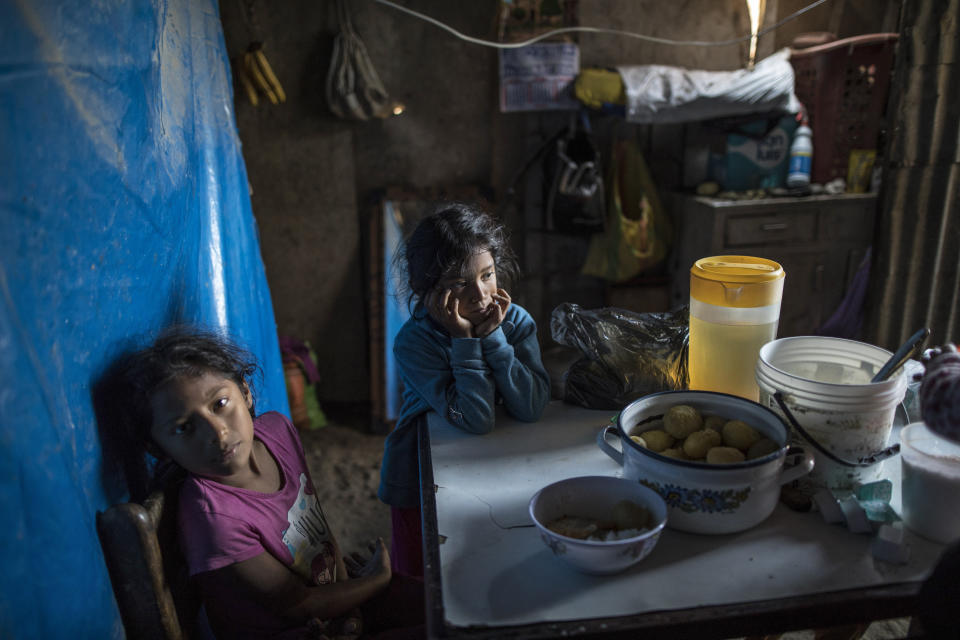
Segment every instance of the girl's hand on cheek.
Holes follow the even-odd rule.
[[[451,295],[451,289],[435,289],[428,294],[425,302],[429,315],[449,332],[451,336],[463,338],[473,337],[473,326],[468,320],[459,314],[459,301]]]
[[[487,318],[476,327],[475,334],[481,338],[486,337],[500,326],[511,303],[511,299],[509,295],[505,290],[501,288],[493,296],[493,302],[488,309]]]
[[[507,291],[502,288],[498,288],[497,293],[493,297],[495,302],[501,309],[503,316],[505,316],[510,306],[512,299]]]

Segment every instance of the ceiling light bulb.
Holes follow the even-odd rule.
[[[752,69],[755,63],[758,40],[759,27],[763,20],[765,10],[766,0],[745,0],[750,18],[750,30],[751,36],[750,41],[748,63],[748,69]]]

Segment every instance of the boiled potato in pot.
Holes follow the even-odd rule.
[[[690,459],[701,459],[706,457],[708,451],[713,448],[721,445],[722,441],[722,437],[720,433],[711,429],[703,429],[692,433],[683,441],[682,449]]]
[[[706,462],[713,464],[732,464],[745,461],[746,457],[742,451],[736,448],[724,446],[710,448],[706,455]]]
[[[701,429],[703,425],[703,419],[699,411],[694,407],[687,405],[675,405],[666,412],[663,419],[664,425],[664,430],[670,435],[679,440],[683,440],[692,433]]]
[[[652,429],[642,433],[641,436],[645,442],[645,446],[652,451],[659,453],[675,445],[675,439],[665,431],[658,429]]]
[[[711,464],[731,464],[765,456],[778,450],[779,445],[742,420],[716,415],[703,416],[699,410],[689,405],[675,405],[666,411],[662,420],[662,429],[656,427],[631,434],[631,439],[639,445],[664,456],[682,460],[704,461]]]
[[[745,451],[761,438],[760,434],[748,424],[740,420],[730,420],[723,425],[722,431],[723,441],[723,445]]]
[[[725,417],[717,415],[708,415],[704,417],[704,428],[712,429],[718,432],[722,430],[724,424],[728,421]]]

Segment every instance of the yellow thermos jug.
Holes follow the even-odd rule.
[[[755,257],[727,255],[701,258],[691,268],[690,291],[689,363],[689,389],[723,392],[757,401],[759,393],[754,374],[760,348],[776,338],[785,274],[781,265],[774,261]]]

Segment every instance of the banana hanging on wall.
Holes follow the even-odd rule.
[[[273,105],[286,102],[286,94],[280,82],[267,59],[261,42],[253,42],[243,55],[242,64],[238,72],[242,86],[251,104],[256,107],[259,103],[259,94],[264,94]]]

